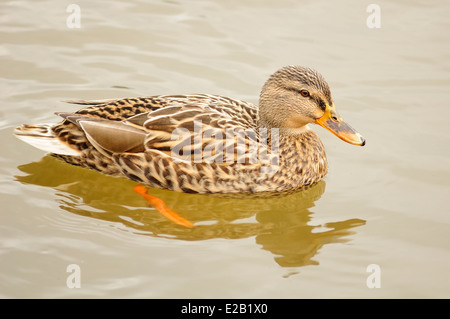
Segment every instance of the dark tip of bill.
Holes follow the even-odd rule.
[[[362,139],[362,142],[361,146],[365,146],[366,142],[366,140],[364,139]]]

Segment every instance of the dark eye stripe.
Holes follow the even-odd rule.
[[[326,109],[326,102],[320,97],[313,96],[312,98],[314,99],[321,109],[325,111]]]
[[[309,95],[308,97],[313,99],[319,106],[322,110],[326,110],[326,102],[320,97],[313,95]],[[302,94],[300,92],[304,90],[300,90],[300,91],[297,89],[292,87],[289,87],[285,88],[296,93]],[[305,91],[307,91],[306,89]],[[309,91],[308,92],[309,94]]]
[[[323,110],[327,109],[326,108],[326,104],[324,100],[320,98],[318,100],[319,107]]]

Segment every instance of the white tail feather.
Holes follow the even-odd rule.
[[[65,144],[55,136],[53,132],[48,124],[41,124],[37,125],[23,125],[15,129],[14,135],[18,138],[27,143],[39,149],[44,151],[61,155],[79,156],[80,152],[72,148]]]

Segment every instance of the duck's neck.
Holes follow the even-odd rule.
[[[308,125],[304,125],[304,126],[297,128],[283,128],[279,129],[279,132],[280,136],[287,136],[296,138],[300,138],[307,132],[311,130]]]
[[[276,130],[280,136],[285,136],[300,137],[306,132],[311,131],[310,127],[306,124],[300,127],[294,128],[285,127],[281,128],[275,127],[269,124],[263,119],[259,117],[257,120],[257,127],[260,129],[265,129],[269,132],[273,131],[271,130]]]
[[[262,121],[259,121],[258,125],[258,129],[260,130],[267,131],[267,132],[269,139],[271,139],[271,135],[275,134],[281,138],[282,136],[285,141],[292,139],[296,140],[298,139],[302,139],[307,133],[312,132],[312,131],[308,125],[305,125],[298,128],[274,128],[267,125]]]
[[[318,135],[312,130],[306,126],[300,129],[280,130],[279,137],[271,136],[271,144],[276,141],[272,139],[278,139],[278,150],[280,170],[277,173],[285,179],[289,179],[295,185],[301,185],[314,183],[321,179],[327,172],[327,161],[324,147]]]

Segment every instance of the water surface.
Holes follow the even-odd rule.
[[[366,24],[368,2],[346,1],[339,3],[287,1],[126,1],[76,1],[81,9],[81,29],[67,28],[67,4],[50,1],[5,1],[1,3],[0,34],[0,138],[3,146],[0,155],[0,197],[3,208],[0,217],[0,296],[6,298],[77,298],[81,297],[194,298],[449,298],[450,260],[448,195],[450,190],[448,105],[450,77],[448,36],[450,5],[442,1],[379,1],[382,28],[369,29]],[[67,165],[12,137],[13,128],[22,123],[41,123],[58,121],[54,111],[74,111],[77,107],[61,101],[71,99],[103,99],[161,94],[216,93],[257,103],[260,89],[267,77],[283,65],[298,64],[315,68],[327,78],[340,114],[368,140],[364,148],[348,145],[319,127],[315,127],[327,148],[330,170],[324,181],[304,190],[272,197],[243,196],[238,198],[188,194],[152,189],[151,193],[164,199],[169,206],[198,226],[190,230],[166,220],[132,190],[135,183]],[[81,271],[81,289],[66,287],[69,264],[79,264]],[[366,283],[369,264],[379,264],[381,271],[381,288],[369,288]]]

